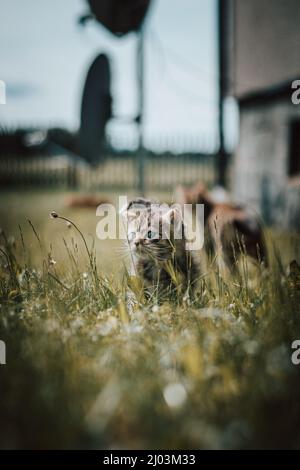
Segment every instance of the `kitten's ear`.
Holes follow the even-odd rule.
[[[173,205],[170,210],[169,210],[163,215],[163,219],[170,224],[172,224],[181,223],[183,219],[182,214],[181,206],[178,204],[174,205]]]
[[[119,213],[122,217],[128,221],[129,221],[133,219],[137,216],[137,211],[136,211],[132,209],[128,209],[128,205],[125,205],[119,212]]]
[[[126,211],[126,216],[128,220],[132,220],[138,217],[139,215],[139,213],[135,210],[130,209]]]

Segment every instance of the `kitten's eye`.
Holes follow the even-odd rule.
[[[157,233],[153,232],[154,231],[149,230],[147,234],[147,238],[150,239],[154,239],[158,238],[158,237]]]

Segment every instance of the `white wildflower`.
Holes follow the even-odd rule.
[[[186,400],[187,399],[187,395],[186,391],[184,387],[181,383],[172,383],[168,385],[164,388],[163,394],[164,398],[167,404],[170,408],[177,408],[182,406]]]

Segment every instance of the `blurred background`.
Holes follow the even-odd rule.
[[[0,448],[160,448],[299,448],[299,371],[291,362],[291,343],[300,336],[300,245],[299,241],[300,221],[300,0],[0,0],[0,338],[7,344],[7,363],[1,370]],[[175,199],[177,185],[191,186],[198,182],[208,187],[214,203],[226,201],[251,208],[263,218],[270,261],[269,268],[246,267],[243,236],[255,231],[257,224],[245,224],[238,250],[243,254],[239,276],[220,276],[216,255],[200,275],[199,290],[195,303],[180,293],[175,303],[156,304],[159,299],[139,303],[137,310],[128,315],[128,287],[140,297],[141,284],[125,277],[126,255],[119,240],[96,240],[96,207],[102,202],[118,203],[118,195],[144,195],[169,204]],[[240,213],[240,207],[227,205],[224,214],[228,212]],[[48,217],[53,210],[64,220]]]
[[[25,3],[16,0],[12,2],[3,0],[2,4],[1,45],[2,80],[7,82],[7,104],[5,109],[1,109],[1,122],[8,125],[42,126],[60,125],[74,131],[80,126],[80,110],[84,83],[89,67],[100,52],[107,54],[111,63],[111,92],[113,96],[113,115],[107,130],[115,147],[131,150],[137,147],[136,127],[133,122],[139,112],[137,74],[137,33],[130,32],[122,36],[116,36],[95,19],[79,24],[80,18],[90,10],[86,0],[74,0],[47,2],[43,5],[33,0]],[[149,149],[163,150],[163,144],[172,149],[172,143],[167,142],[168,137],[174,139],[173,150],[177,150],[174,137],[199,138],[194,144],[195,150],[199,150],[201,137],[213,144],[217,131],[216,113],[218,68],[217,59],[217,2],[205,0],[188,0],[184,7],[179,0],[171,3],[167,0],[150,1],[145,25],[144,64],[145,69],[144,112],[145,143]]]
[[[73,0],[44,2],[13,0],[1,0],[0,52],[2,93],[6,103],[0,105],[0,182],[2,191],[47,189],[91,194],[107,192],[164,193],[171,199],[176,185],[200,182],[223,189],[218,192],[222,200],[230,199],[253,206],[263,217],[266,222],[284,230],[299,230],[299,176],[300,172],[299,139],[300,106],[292,103],[293,83],[300,75],[300,66],[298,53],[300,8],[298,0],[267,0],[247,2],[243,0],[187,0],[184,4],[178,0],[130,0],[122,1]]]

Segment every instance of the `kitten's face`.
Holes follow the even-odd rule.
[[[150,208],[138,209],[133,206],[126,211],[127,221],[127,237],[130,250],[135,258],[151,258],[155,260],[162,261],[167,260],[171,257],[174,250],[174,232],[172,228],[173,222],[171,218],[163,214],[158,210],[150,210]]]

